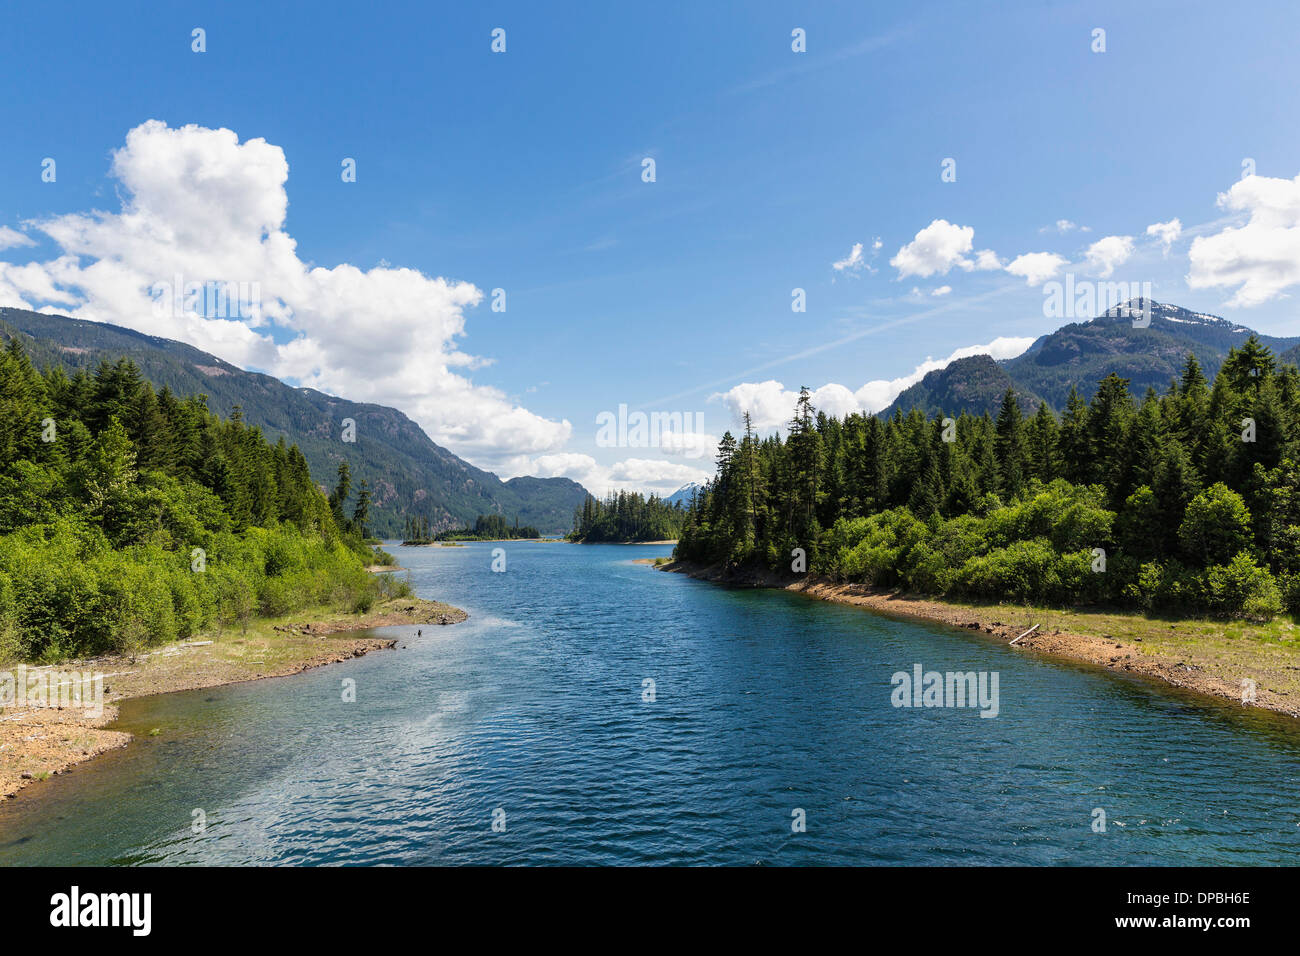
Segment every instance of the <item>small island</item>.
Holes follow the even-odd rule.
[[[506,519],[499,514],[479,515],[474,526],[448,530],[436,533],[431,531],[429,518],[425,517],[406,519],[406,538],[401,542],[403,546],[425,546],[437,543],[450,544],[467,541],[537,540],[542,538],[537,528],[530,526],[520,526],[517,517],[513,525],[507,524]]]
[[[608,495],[603,501],[589,494],[582,506],[575,510],[573,529],[567,539],[578,543],[675,543],[679,537],[690,510],[681,504],[670,504],[653,493],[646,497],[636,492],[622,491]]]

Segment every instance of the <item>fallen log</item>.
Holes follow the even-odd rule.
[[[1036,624],[1021,634],[1010,642],[1011,645],[1015,645],[1021,640],[1035,631],[1040,625]]]

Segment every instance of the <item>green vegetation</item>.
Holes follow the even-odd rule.
[[[68,378],[61,366],[39,373],[16,340],[0,353],[0,657],[47,660],[131,651],[215,628],[244,625],[257,615],[281,615],[307,605],[358,605],[391,585],[374,582],[363,567],[376,557],[362,541],[366,519],[365,491],[347,521],[342,518],[346,481],[329,501],[312,483],[306,460],[296,446],[266,442],[258,428],[246,426],[238,407],[226,421],[210,413],[203,395],[181,399],[166,388],[157,393],[126,358]]]
[[[1231,347],[1241,347],[1253,334],[1239,324],[1167,304],[1151,302],[1150,327],[1135,329],[1126,310],[1113,309],[1095,319],[1067,324],[1044,336],[1022,355],[997,363],[987,355],[958,359],[902,392],[882,417],[891,417],[897,408],[906,413],[916,407],[928,416],[961,413],[996,415],[1006,389],[1014,386],[1021,408],[1032,409],[1044,400],[1053,411],[1063,411],[1070,392],[1075,387],[1087,402],[1096,384],[1112,373],[1128,380],[1136,396],[1151,387],[1161,390],[1171,379],[1179,377],[1188,355],[1194,353],[1209,378],[1216,374]],[[1298,339],[1257,336],[1261,343],[1281,353],[1281,359],[1297,365]],[[1137,301],[1126,304],[1136,309],[1141,303]]]
[[[1137,395],[1149,388],[1163,389],[1170,379],[1180,376],[1188,355],[1195,353],[1208,378],[1216,375],[1231,348],[1241,348],[1250,337],[1278,352],[1296,345],[1298,339],[1257,335],[1237,323],[1166,304],[1149,301],[1151,326],[1135,330],[1130,316],[1122,309],[1112,309],[1097,319],[1067,324],[1042,339],[1033,350],[1002,363],[1019,387],[1040,396],[1054,409],[1063,410],[1069,393],[1076,383],[1086,401],[1092,398],[1091,388],[1112,373],[1129,380]],[[1139,302],[1129,302],[1128,307],[1139,306]]]
[[[1150,389],[1136,402],[1125,379],[1113,374],[1102,380],[1089,404],[1072,390],[1059,419],[1044,403],[1027,418],[1010,388],[997,414],[928,419],[919,409],[886,420],[854,414],[841,421],[816,412],[803,389],[787,437],[756,438],[748,420],[740,443],[727,432],[719,447],[717,475],[691,507],[675,557],[704,563],[791,569],[794,549],[804,549],[808,571],[831,578],[964,599],[1067,605],[1097,604],[1171,614],[1200,613],[1262,621],[1300,607],[1300,375],[1253,336],[1229,352],[1211,386],[1193,355],[1162,396]]]
[[[520,527],[517,520],[514,525],[509,525],[500,514],[481,515],[477,518],[474,526],[442,532],[430,539],[427,524],[421,526],[419,522],[412,522],[408,529],[408,533],[413,535],[402,544],[427,544],[433,541],[446,542],[473,540],[496,540],[537,539],[541,536],[535,527],[528,526]],[[417,536],[421,533],[426,536],[422,538]]]
[[[900,408],[906,413],[915,408],[927,416],[941,416],[963,410],[978,415],[986,412],[996,414],[1007,388],[1014,388],[1018,403],[1025,408],[1036,407],[1042,400],[1032,392],[1018,385],[1006,369],[989,355],[982,354],[956,359],[943,368],[927,373],[922,380],[902,391],[889,412]]]
[[[587,492],[577,483],[565,478],[518,477],[502,482],[496,475],[473,466],[432,441],[410,418],[394,408],[351,401],[308,388],[294,388],[267,375],[246,371],[191,346],[110,325],[15,309],[0,308],[0,338],[21,340],[37,367],[59,366],[70,376],[83,369],[92,373],[105,359],[112,365],[122,356],[132,360],[158,392],[165,387],[178,395],[207,394],[210,411],[232,418],[237,407],[246,424],[260,426],[272,443],[280,437],[300,448],[317,483],[332,484],[340,462],[346,454],[354,484],[366,481],[373,497],[366,527],[378,537],[398,537],[408,516],[419,515],[430,521],[434,532],[465,526],[481,514],[518,515],[521,522],[549,532],[559,532]],[[345,417],[355,421],[356,442],[340,442]]]
[[[685,507],[670,505],[652,493],[647,499],[636,492],[620,492],[608,495],[603,502],[589,495],[582,506],[575,511],[573,530],[568,537],[571,541],[588,543],[657,541],[673,539],[679,537],[687,511]]]

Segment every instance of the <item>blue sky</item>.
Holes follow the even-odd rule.
[[[11,5],[0,38],[0,119],[8,133],[0,161],[0,278],[0,302],[122,323],[189,341],[239,363],[348,396],[400,406],[450,449],[500,473],[570,474],[598,493],[616,485],[667,490],[707,472],[710,457],[597,444],[597,416],[619,408],[700,414],[705,437],[719,436],[743,406],[774,422],[792,390],[810,385],[835,412],[887,400],[927,361],[1002,339],[1000,355],[1063,322],[1043,315],[1043,283],[1063,276],[1151,283],[1155,298],[1224,316],[1273,334],[1300,334],[1293,294],[1300,285],[1300,90],[1294,52],[1300,9],[1295,3],[746,4],[303,4]],[[254,323],[146,313],[134,288],[182,269],[188,279],[259,282],[271,303]],[[343,158],[356,159],[357,182],[340,181]],[[1179,220],[1167,244],[1146,229]],[[792,289],[805,289],[807,312],[791,312]],[[506,52],[491,52],[491,30],[506,30]],[[191,51],[193,28],[206,30],[206,52]],[[41,181],[44,158],[57,160],[57,180]],[[806,30],[806,53],[791,50],[793,29]],[[1255,161],[1256,183],[1241,186],[1245,159]],[[495,288],[506,290],[506,311],[490,310]],[[644,158],[655,159],[655,182],[642,181]],[[1105,52],[1093,52],[1093,29],[1105,29]],[[944,159],[955,159],[955,182],[941,179]]]

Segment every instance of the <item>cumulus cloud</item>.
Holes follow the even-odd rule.
[[[989,343],[959,348],[945,358],[926,360],[905,376],[888,380],[873,380],[854,390],[842,385],[831,383],[809,391],[814,406],[830,415],[842,416],[855,412],[872,414],[889,406],[902,391],[918,382],[928,373],[945,367],[957,359],[986,353],[998,360],[1012,358],[1024,352],[1033,342],[1034,338],[1016,337],[1000,337]],[[749,412],[755,428],[765,431],[784,429],[792,417],[799,391],[787,389],[780,381],[769,380],[755,383],[743,383],[711,397],[722,402],[729,410],[734,420],[739,421],[744,412]]]
[[[1218,206],[1231,212],[1247,214],[1245,225],[1227,227],[1213,235],[1194,238],[1189,252],[1190,268],[1188,283],[1191,288],[1237,287],[1228,304],[1246,307],[1257,305],[1282,296],[1286,289],[1300,283],[1300,175],[1291,180],[1252,175],[1235,183],[1228,192],[1218,195]]]
[[[922,277],[945,274],[955,266],[969,267],[969,260],[965,257],[972,249],[974,227],[956,225],[942,219],[936,219],[917,233],[912,241],[902,246],[889,263],[899,271],[899,278],[915,275]]]
[[[561,452],[538,456],[533,462],[532,473],[538,477],[568,477],[587,485],[581,478],[599,467],[595,459],[590,455],[572,452]]]
[[[480,303],[483,293],[471,283],[432,276],[407,268],[310,265],[298,257],[295,240],[286,231],[288,164],[281,148],[259,138],[240,142],[232,130],[187,126],[175,129],[151,120],[128,132],[124,147],[114,153],[111,169],[123,197],[120,210],[67,214],[32,223],[62,250],[55,259],[18,266],[0,261],[0,304],[55,311],[185,341],[243,367],[254,367],[330,393],[402,408],[437,441],[486,468],[561,449],[571,434],[570,422],[547,419],[519,406],[497,389],[475,384],[463,373],[484,363],[456,346],[465,331],[465,312]],[[253,291],[233,314],[159,291],[169,286],[198,286],[222,282]],[[7,229],[0,237],[12,247],[17,233]]]
[[[657,459],[628,458],[615,463],[609,470],[610,481],[615,487],[622,486],[672,491],[690,482],[703,482],[713,476],[713,470]]]
[[[973,251],[974,227],[956,225],[943,219],[936,219],[917,233],[912,241],[901,246],[897,254],[888,261],[898,270],[900,280],[909,276],[929,277],[935,275],[944,275],[956,267],[968,272],[997,270],[1003,267],[997,255],[990,249]],[[920,295],[919,290],[913,289],[913,295]]]
[[[1182,224],[1179,218],[1175,218],[1167,222],[1150,224],[1146,229],[1146,235],[1157,239],[1163,247],[1163,252],[1167,255],[1173,242],[1177,241],[1182,231]]]
[[[1054,253],[1039,252],[1024,254],[1011,261],[1005,268],[1007,272],[1025,278],[1028,285],[1032,286],[1042,283],[1058,274],[1063,267],[1068,264],[1068,260]]]
[[[652,491],[665,496],[691,482],[703,483],[713,477],[712,469],[658,459],[640,458],[628,458],[608,466],[599,463],[590,455],[568,452],[538,456],[530,465],[530,472],[540,477],[566,477],[579,483],[597,496],[612,491],[625,490]]]
[[[944,285],[934,289],[930,294],[935,297],[939,297],[947,295],[952,292],[952,287],[948,285]]]
[[[1103,278],[1110,277],[1116,268],[1128,260],[1134,251],[1134,241],[1132,236],[1109,236],[1092,243],[1085,252],[1085,257],[1089,265]]]
[[[684,429],[680,431],[665,430],[659,434],[659,450],[666,455],[696,460],[711,458],[720,440],[719,436],[704,432]]]

